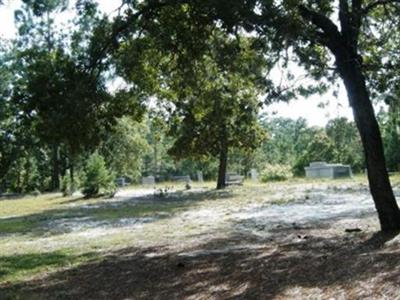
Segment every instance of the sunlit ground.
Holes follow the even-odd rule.
[[[36,197],[4,198],[0,199],[0,298],[20,299],[76,298],[87,299],[165,298],[214,299],[235,297],[244,298],[313,298],[345,297],[356,298],[392,295],[399,286],[400,270],[394,260],[400,261],[400,250],[397,235],[383,236],[374,234],[379,228],[373,204],[364,175],[352,179],[330,180],[318,180],[294,179],[288,182],[262,184],[246,181],[243,186],[231,187],[223,191],[216,191],[213,183],[193,183],[192,189],[186,190],[184,184],[167,183],[156,187],[135,186],[123,188],[113,199],[84,199],[78,195],[64,198],[59,194],[47,194]],[[400,176],[391,176],[396,195],[400,196]]]

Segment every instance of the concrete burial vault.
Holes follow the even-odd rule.
[[[328,164],[325,162],[313,162],[311,163],[310,163],[309,167],[305,167],[306,177],[309,178],[332,178],[351,177],[352,175],[352,171],[350,166],[348,165],[336,164]]]

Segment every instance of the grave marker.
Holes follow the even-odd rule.
[[[143,177],[142,180],[142,184],[145,185],[155,185],[155,177],[153,176],[146,176],[148,177]]]

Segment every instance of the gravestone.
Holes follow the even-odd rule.
[[[256,169],[251,169],[250,174],[252,182],[253,181],[258,181],[258,173]]]
[[[239,175],[235,173],[227,173],[225,177],[225,184],[228,185],[242,185],[244,181],[244,176]]]
[[[305,167],[306,177],[309,178],[330,178],[335,179],[333,178],[348,177],[352,177],[352,171],[350,166],[348,165],[336,164],[328,164],[325,162],[313,162],[311,163],[310,163],[309,167]]]
[[[115,182],[116,182],[117,186],[122,187],[126,186],[127,185],[129,184],[127,183],[125,178],[124,177],[120,177],[118,178],[117,178]]]
[[[203,175],[202,171],[197,171],[197,181],[203,183],[204,182]]]
[[[143,177],[142,180],[142,184],[145,185],[155,185],[155,177],[153,176],[146,176],[148,177]]]

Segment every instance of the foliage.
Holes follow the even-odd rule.
[[[320,129],[308,126],[307,121],[302,118],[295,120],[287,118],[271,117],[264,115],[261,122],[268,134],[267,138],[261,147],[262,153],[258,165],[262,167],[263,162],[268,162],[272,164],[284,164],[293,166],[297,160],[299,156],[303,154],[314,138],[316,134]]]
[[[321,161],[332,162],[335,156],[334,154],[335,150],[333,142],[329,138],[324,131],[321,130],[315,137],[315,138],[307,147],[305,152],[299,157],[294,166],[294,171],[295,175],[304,175],[304,167],[309,165],[312,161]]]
[[[217,156],[226,148],[255,149],[263,138],[262,130],[258,123],[257,115],[259,106],[258,97],[263,85],[256,82],[264,70],[265,63],[252,46],[252,41],[242,37],[240,41],[228,38],[218,32],[210,38],[210,52],[198,62],[193,75],[198,83],[191,85],[180,80],[180,83],[186,86],[186,94],[177,99],[176,121],[180,124],[172,128],[172,133],[178,137],[170,152],[178,157],[210,155]]]
[[[28,191],[34,187],[25,180],[21,180],[28,164],[21,162],[37,162],[40,175],[33,186],[40,186],[40,190],[59,189],[59,176],[66,174],[67,168],[74,182],[75,166],[86,153],[94,150],[105,139],[107,134],[117,123],[117,119],[125,115],[130,115],[138,119],[143,112],[139,97],[130,90],[119,90],[111,94],[107,87],[107,76],[111,74],[108,61],[103,59],[94,65],[93,61],[97,61],[99,32],[93,28],[101,23],[106,25],[100,16],[95,3],[90,0],[77,2],[75,8],[80,18],[60,29],[56,21],[58,14],[70,8],[68,0],[25,1],[15,13],[18,35],[11,45],[2,49],[0,57],[0,75],[1,79],[0,90],[0,121],[1,125],[0,136],[0,181],[2,186],[15,191]]]
[[[271,164],[283,164],[292,166],[294,174],[298,176],[304,175],[304,169],[311,161],[326,161],[326,162],[347,164],[351,166],[354,172],[359,172],[365,169],[361,142],[354,123],[344,118],[333,119],[328,122],[325,128],[309,127],[304,119],[293,120],[284,118],[270,118],[263,116],[262,124],[268,133],[268,138],[257,152],[253,162],[253,166],[262,169],[263,165],[267,162]]]
[[[108,134],[100,148],[100,152],[105,159],[108,167],[113,172],[119,177],[122,176],[126,176],[130,178],[134,181],[138,181],[141,175],[143,167],[145,154],[150,151],[150,147],[146,139],[145,139],[148,129],[145,123],[140,123],[129,117],[122,117]]]
[[[143,171],[144,175],[153,175],[159,178],[167,178],[168,174],[175,173],[176,169],[175,163],[171,156],[168,155],[168,151],[173,141],[167,134],[168,126],[167,121],[161,112],[157,110],[149,110],[146,120],[146,125],[148,129],[146,136],[146,140],[150,147],[144,157],[144,169]]]
[[[170,135],[176,138],[169,152],[173,156],[178,159],[189,158],[203,159],[208,156],[220,158],[220,166],[225,169],[228,150],[232,147],[239,148],[255,149],[262,139],[263,135],[257,119],[259,104],[258,98],[265,87],[264,73],[268,65],[266,57],[259,51],[257,41],[243,35],[231,36],[204,18],[198,23],[193,23],[194,18],[200,17],[190,4],[162,8],[153,18],[138,21],[145,31],[143,35],[128,31],[122,40],[120,48],[114,55],[117,63],[118,74],[150,96],[154,96],[165,109],[171,126]]]
[[[334,154],[333,161],[341,163],[346,164],[351,166],[354,172],[359,172],[364,170],[365,166],[365,161],[361,141],[356,127],[354,123],[349,121],[345,118],[338,118],[332,120],[328,122],[325,129],[326,133],[332,142],[334,149]]]
[[[25,121],[32,125],[41,139],[47,143],[65,144],[72,158],[84,149],[98,144],[104,131],[110,129],[115,123],[116,118],[123,115],[126,110],[122,107],[117,105],[129,105],[130,99],[115,99],[108,94],[105,86],[101,79],[85,71],[60,49],[50,55],[46,53],[33,53],[35,61],[27,67],[21,75],[22,79],[17,82],[13,97],[15,102],[24,113]],[[47,86],[43,86],[42,82],[46,82]]]
[[[389,170],[400,170],[400,154],[399,150],[400,146],[400,120],[399,116],[400,108],[400,103],[398,98],[388,97],[385,101],[388,106],[387,111],[381,111],[378,116],[382,130],[383,140],[385,147],[385,154],[387,166]]]
[[[110,195],[114,194],[116,188],[115,181],[115,176],[106,168],[106,164],[104,158],[95,151],[88,159],[84,171],[82,181],[82,193],[87,197],[95,196],[102,193]]]
[[[277,181],[282,181],[290,179],[293,175],[292,171],[291,170],[291,166],[279,164],[267,164],[262,171],[260,175],[260,177],[262,182]]]
[[[70,174],[65,174],[61,179],[61,187],[60,189],[64,197],[71,196],[72,196],[75,191],[76,191],[76,187],[79,186],[79,183],[76,178],[73,178],[73,183]]]

